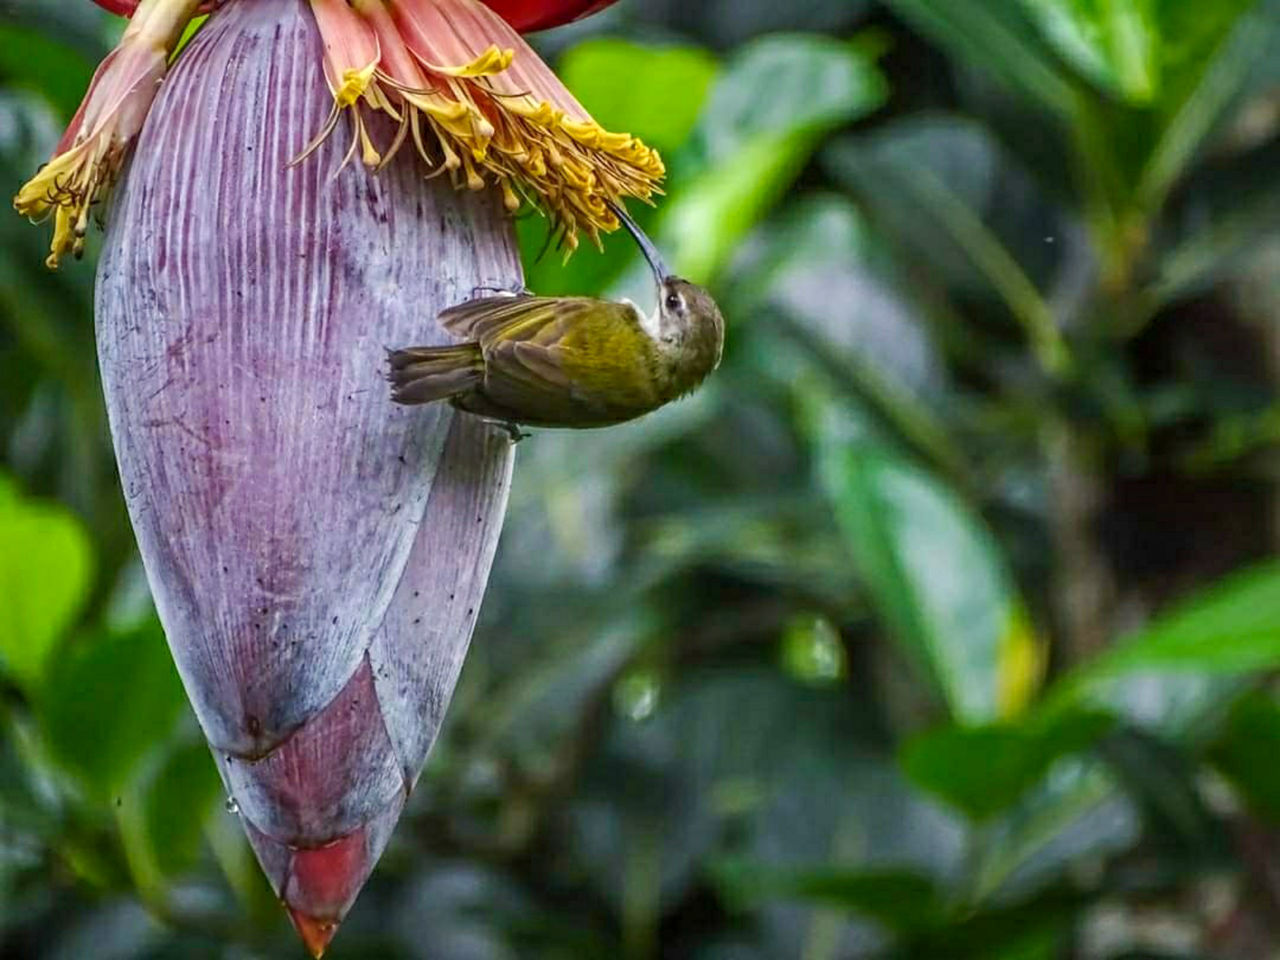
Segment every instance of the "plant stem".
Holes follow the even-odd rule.
[[[1105,480],[1098,465],[1098,455],[1086,437],[1064,419],[1055,419],[1046,428],[1045,444],[1049,475],[1051,536],[1055,547],[1054,605],[1063,641],[1064,659],[1068,665],[1082,662],[1104,649],[1110,638],[1117,590],[1109,561],[1097,541],[1096,531],[1105,493]]]

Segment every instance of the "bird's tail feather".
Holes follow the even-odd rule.
[[[420,347],[390,352],[388,357],[390,369],[388,378],[392,385],[392,400],[407,405],[423,404],[454,397],[478,386],[484,377],[483,356],[478,345],[474,343],[443,347]]]

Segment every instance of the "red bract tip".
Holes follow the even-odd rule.
[[[358,894],[371,869],[365,829],[361,829],[324,848],[298,850],[293,855],[289,879],[283,892],[286,905],[292,921],[306,947],[314,957],[320,958],[339,928],[341,920]]]
[[[318,960],[323,956],[338,927],[337,922],[322,921],[310,916],[296,909],[290,908],[289,912],[291,919],[303,942],[308,951]]]
[[[387,843],[401,809],[401,804],[397,802],[379,816],[332,843],[319,847],[295,847],[266,836],[249,823],[245,823],[246,834],[276,893],[282,902],[308,951],[318,958],[336,934]]]
[[[553,2],[546,0],[485,0],[486,5],[493,9],[518,30],[523,32],[547,29],[583,18],[613,4],[617,0],[557,0]]]
[[[547,29],[583,18],[613,4],[617,0],[485,0],[486,4],[497,12],[515,28],[523,32]],[[101,7],[120,16],[131,16],[138,4],[138,0],[93,0]],[[210,0],[201,6],[201,12],[207,12],[226,0]]]
[[[303,911],[315,919],[326,921],[335,927],[356,897],[371,868],[365,829],[362,828],[323,848],[297,850],[293,855],[290,877],[283,894],[291,912]]]

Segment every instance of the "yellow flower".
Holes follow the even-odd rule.
[[[14,200],[15,210],[35,221],[54,220],[54,235],[47,265],[56,269],[63,254],[82,255],[90,213],[116,182],[167,70],[169,56],[199,4],[199,0],[142,0],[117,48],[99,65],[85,98],[50,160],[20,191]]]
[[[554,238],[571,254],[584,231],[598,247],[601,233],[620,228],[610,206],[630,196],[651,203],[666,172],[659,154],[631,135],[606,131],[593,119],[510,24],[481,0],[308,0],[325,45],[324,72],[335,103],[329,120],[294,162],[304,162],[336,130],[344,113],[352,120],[351,146],[343,167],[357,155],[370,170],[380,170],[409,142],[426,167],[425,176],[448,174],[456,187],[477,190],[498,187],[510,212],[527,203],[549,215]],[[49,163],[16,195],[15,209],[37,222],[53,217],[54,233],[48,265],[55,269],[64,254],[81,255],[90,214],[116,182],[167,70],[170,55],[201,0],[140,0],[120,44],[99,67],[85,100]],[[377,113],[389,117],[396,132],[385,144],[376,142],[370,118]],[[113,1],[112,8],[128,9],[128,0]]]
[[[648,202],[658,192],[665,170],[659,154],[635,137],[603,130],[508,22],[477,0],[309,0],[326,43],[326,72],[335,101],[335,115],[307,152],[333,131],[338,112],[349,111],[354,118],[352,153],[359,146],[366,164],[375,168],[387,163],[410,138],[425,164],[437,173],[450,173],[456,185],[478,190],[495,183],[502,189],[508,209],[518,209],[524,197],[549,213],[558,237],[569,250],[576,248],[580,229],[599,245],[599,232],[616,230],[619,225],[608,204],[632,196]],[[370,141],[366,113],[384,112],[399,125],[396,137],[382,150]]]

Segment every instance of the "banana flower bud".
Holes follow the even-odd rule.
[[[550,216],[564,241],[618,226],[605,201],[656,193],[662,161],[634,138],[598,127],[499,14],[522,26],[545,26],[601,5],[563,0],[225,0],[170,66],[171,53],[199,0],[98,0],[134,18],[118,49],[107,59],[54,158],[16,198],[24,215],[54,218],[53,260],[82,248],[86,216],[117,180],[95,292],[98,353],[122,486],[156,604],[183,682],[259,861],[311,952],[322,954],[384,848],[442,722],[474,626],[505,510],[513,458],[506,432],[439,406],[423,411],[393,406],[382,378],[384,344],[446,342],[433,317],[480,287],[516,287],[521,280],[509,209],[527,198]]]

